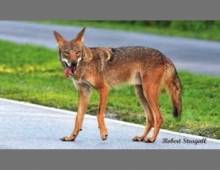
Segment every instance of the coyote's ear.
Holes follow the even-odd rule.
[[[74,42],[81,43],[85,42],[84,41],[84,33],[86,29],[85,26],[77,35],[75,39],[74,38]]]
[[[65,39],[61,36],[62,35],[57,32],[55,31],[53,32],[58,45],[59,46],[63,46],[63,45],[65,41]]]

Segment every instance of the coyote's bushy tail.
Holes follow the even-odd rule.
[[[173,107],[173,115],[175,118],[179,118],[181,117],[182,105],[182,87],[181,82],[174,65],[172,63],[168,63],[170,64],[167,64],[165,76],[165,86],[167,90],[170,95]]]

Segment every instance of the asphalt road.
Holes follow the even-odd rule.
[[[163,130],[161,130],[157,141],[153,144],[138,142],[134,142],[131,140],[133,136],[140,134],[143,130],[143,126],[133,124],[110,119],[106,119],[107,124],[109,131],[109,136],[107,141],[102,141],[99,136],[96,118],[95,116],[86,115],[84,123],[83,130],[79,135],[75,142],[62,142],[59,138],[70,133],[72,127],[72,123],[75,116],[74,112],[57,109],[21,102],[3,99],[0,99],[0,148],[3,149],[220,149],[220,140],[215,140],[206,138],[206,143],[194,144],[196,143],[184,143],[184,139],[195,140],[204,139],[201,137],[184,134]],[[179,140],[182,141],[178,144],[174,144],[163,143],[164,138]]]
[[[115,47],[120,46],[139,45],[156,48],[171,58],[179,69],[200,73],[220,75],[220,43],[218,42],[205,41],[185,38],[179,38],[164,36],[159,36],[148,34],[136,33],[119,31],[105,30],[100,29],[88,28],[85,37],[85,41],[86,45],[91,46],[110,46]],[[18,43],[30,43],[55,48],[56,46],[52,31],[55,30],[59,31],[69,39],[72,39],[75,35],[80,29],[79,27],[67,26],[62,26],[48,25],[29,23],[25,22],[7,21],[0,21],[0,39],[4,39],[14,41]]]

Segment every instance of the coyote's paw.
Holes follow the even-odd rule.
[[[143,141],[147,143],[154,143],[156,139],[152,138],[145,138]]]
[[[75,141],[76,135],[72,135],[70,136],[66,136],[60,139],[63,141]]]
[[[104,140],[102,141],[107,140],[108,134],[102,134],[101,137],[101,139]]]
[[[103,141],[106,140],[107,140],[108,134],[108,133],[107,129],[103,129],[101,130],[100,128],[100,136]]]
[[[144,140],[144,137],[142,136],[135,136],[132,140],[135,142],[139,142]]]

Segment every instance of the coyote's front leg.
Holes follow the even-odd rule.
[[[90,92],[90,87],[85,86],[87,87],[82,86],[84,87],[80,87],[79,92],[79,99],[78,110],[77,115],[75,119],[75,124],[74,128],[72,132],[69,136],[66,136],[61,139],[64,141],[74,141],[79,133],[79,132],[81,129],[82,125],[85,112],[86,112],[89,100]]]
[[[106,140],[108,135],[108,132],[105,124],[104,117],[105,119],[105,114],[107,102],[107,98],[109,90],[107,86],[105,86],[98,90],[99,92],[100,97],[99,110],[97,115],[98,125],[98,126],[100,130],[100,135],[102,140]]]

